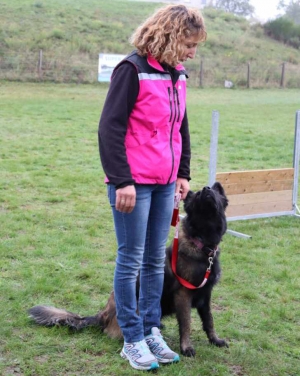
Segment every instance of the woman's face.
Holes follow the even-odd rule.
[[[199,40],[197,36],[196,36],[185,39],[181,44],[181,47],[182,51],[179,57],[179,61],[183,62],[188,60],[189,59],[193,59],[195,56],[198,43]]]

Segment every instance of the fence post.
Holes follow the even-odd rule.
[[[43,78],[42,77],[42,72],[43,56],[43,51],[41,50],[40,49],[39,54],[38,67],[38,71],[39,79]]]
[[[284,88],[285,74],[285,61],[282,65],[282,71],[281,78],[280,87],[283,88]]]
[[[203,60],[201,60],[200,63],[200,87],[203,87]]]
[[[250,64],[248,61],[247,68],[247,87],[249,90],[250,86]]]
[[[217,168],[217,161],[218,143],[219,121],[219,113],[217,110],[213,110],[212,115],[212,124],[211,133],[210,150],[209,171],[209,180],[208,185],[211,186],[214,184],[216,178]]]

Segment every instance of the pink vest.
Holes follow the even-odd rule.
[[[135,54],[132,60],[130,56],[126,59],[131,62],[137,67],[140,88],[136,103],[128,121],[128,126],[125,141],[126,152],[133,179],[140,184],[165,184],[170,183],[176,180],[182,151],[182,144],[180,130],[182,120],[185,112],[186,100],[186,75],[183,66],[178,65],[175,70],[182,71],[174,87],[169,73],[163,73],[164,69],[161,66],[152,56],[148,56],[148,64]]]

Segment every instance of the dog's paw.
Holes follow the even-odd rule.
[[[228,343],[225,340],[217,338],[213,338],[215,339],[210,340],[210,343],[218,347],[229,347]]]
[[[187,357],[194,357],[196,353],[193,347],[188,347],[184,349],[181,349],[182,356],[183,355]]]

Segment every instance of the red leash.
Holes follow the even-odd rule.
[[[204,286],[208,279],[211,272],[211,267],[213,264],[213,257],[208,257],[209,265],[205,274],[203,282],[199,286],[195,286],[189,282],[178,275],[176,271],[176,267],[178,258],[178,252],[179,244],[178,240],[180,221],[179,210],[179,206],[181,197],[180,193],[175,195],[174,208],[173,215],[171,225],[175,227],[175,234],[173,242],[173,247],[171,264],[172,270],[174,274],[180,283],[185,287],[189,289],[198,289]]]

